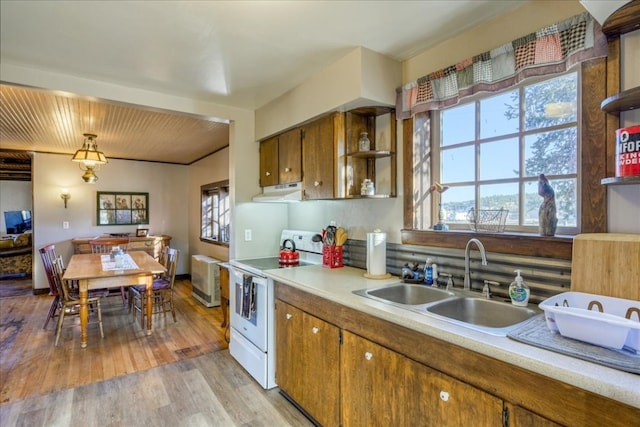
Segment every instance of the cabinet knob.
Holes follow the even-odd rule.
[[[312,330],[313,333],[316,334],[319,332],[319,328],[317,327],[313,327]]]
[[[447,402],[449,399],[449,393],[445,391],[440,391],[440,393],[439,395],[442,401]]]
[[[314,181],[314,184],[313,182],[314,187],[318,187],[318,186],[322,185],[322,182],[320,181]]]
[[[291,172],[291,168],[287,167],[284,168],[285,172]]]
[[[291,319],[293,316],[292,314],[288,313],[287,312],[285,316],[287,320]]]
[[[364,356],[366,360],[371,360],[373,356],[374,355],[370,352],[365,352]]]
[[[266,176],[270,176],[272,174],[268,171],[266,171],[265,174]]]

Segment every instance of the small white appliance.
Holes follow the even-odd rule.
[[[220,269],[219,264],[221,261],[202,255],[192,255],[191,269],[192,297],[207,307],[220,306]]]
[[[309,231],[282,230],[280,243],[287,239],[292,240],[300,254],[298,265],[281,265],[278,253],[270,257],[230,261],[230,335],[229,352],[264,389],[276,388],[275,375],[275,362],[274,283],[263,271],[280,268],[294,268],[322,263],[322,242],[313,242],[312,237],[318,233]]]

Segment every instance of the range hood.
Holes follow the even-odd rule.
[[[263,187],[263,192],[253,197],[252,200],[255,202],[287,203],[294,202],[298,202],[302,200],[302,183],[298,182],[299,183],[294,183]]]

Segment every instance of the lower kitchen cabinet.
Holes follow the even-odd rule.
[[[537,415],[519,406],[507,403],[505,405],[508,411],[508,427],[560,427],[561,425]]]
[[[587,427],[638,425],[640,410],[554,379],[417,332],[293,287],[276,282],[276,381],[282,390],[318,422],[324,426],[469,426],[548,427],[564,426]],[[338,340],[342,332],[342,345]]]
[[[327,427],[340,425],[339,407],[340,331],[337,327],[319,319],[276,299],[276,382],[283,391],[319,423]]]
[[[411,361],[410,372],[407,387],[407,426],[413,425],[446,427],[471,426],[502,426],[503,401],[492,395],[441,373],[421,364]]]
[[[343,331],[343,344],[341,352],[341,390],[342,420],[344,426],[424,426],[453,427],[477,425],[482,426],[502,426],[502,400],[483,391],[413,361],[396,352],[347,331]]]
[[[341,394],[342,420],[343,426],[389,426],[422,425],[418,423],[407,423],[405,405],[407,399],[405,386],[410,366],[408,359],[397,353],[344,330],[341,354]]]

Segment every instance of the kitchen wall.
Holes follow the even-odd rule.
[[[227,246],[216,245],[200,241],[201,212],[199,208],[201,201],[200,186],[229,179],[229,146],[189,166],[189,192],[188,205],[190,206],[188,218],[189,228],[189,253],[185,253],[182,257],[185,262],[190,262],[190,255],[205,255],[219,260],[226,261],[229,259],[229,250]]]
[[[542,0],[528,3],[510,13],[463,33],[417,55],[402,63],[402,82],[386,88],[395,98],[395,89],[405,83],[479,53],[501,45],[526,34],[585,11],[577,0],[559,2]],[[402,126],[397,126],[397,159],[398,165],[397,198],[386,200],[361,200],[305,202],[296,204],[283,205],[282,212],[289,217],[288,227],[295,228],[318,230],[332,220],[347,228],[352,239],[366,240],[366,232],[378,228],[388,233],[388,242],[401,243],[400,231],[403,227],[402,148]],[[327,93],[332,94],[333,84],[319,77],[308,81],[292,92],[256,111],[256,134],[258,138],[277,130],[262,124],[264,117],[269,117],[271,124],[278,123],[282,129],[294,124],[285,120],[286,110],[283,106],[295,104],[296,109],[289,111],[289,121],[292,117],[299,120],[319,114],[316,96],[322,100],[321,105],[326,106],[332,103],[326,99]],[[308,103],[294,103],[293,99],[299,99],[299,93],[305,93]],[[372,70],[363,66],[357,71],[366,74]],[[347,102],[344,98],[335,96],[331,99]],[[348,55],[344,60],[344,64],[352,64]],[[377,83],[389,85],[389,79]],[[385,88],[378,87],[378,94],[382,93]],[[337,69],[350,74],[337,66],[331,70]]]

